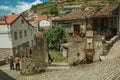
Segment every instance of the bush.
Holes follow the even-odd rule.
[[[51,47],[55,48],[60,41],[60,39],[61,41],[63,37],[65,32],[63,27],[61,26],[63,25],[58,24],[56,25],[54,26],[56,27],[46,30],[45,32],[49,42],[50,47]]]
[[[55,6],[51,8],[49,12],[51,15],[55,14],[53,15],[58,16],[58,10],[56,6]]]
[[[62,55],[58,50],[54,49],[49,49],[49,53],[53,62],[62,62],[67,60],[68,59],[62,56]]]

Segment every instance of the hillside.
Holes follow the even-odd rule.
[[[33,11],[39,14],[50,14],[50,9],[55,8],[58,10],[59,13],[63,8],[64,6],[69,5],[79,5],[83,8],[87,7],[92,6],[98,7],[110,4],[114,4],[117,3],[117,0],[59,0],[61,1],[57,0],[56,1],[54,0],[55,1],[56,2],[49,2],[36,5],[32,6],[33,7],[29,10],[32,11]],[[25,17],[27,15],[29,11],[26,11],[22,13]],[[53,1],[53,0],[50,0],[52,1]]]

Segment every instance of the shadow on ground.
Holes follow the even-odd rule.
[[[17,80],[11,77],[1,70],[0,71],[0,80]]]

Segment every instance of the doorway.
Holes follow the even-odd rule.
[[[76,24],[75,26],[74,24],[74,37],[78,36],[80,32],[80,25]]]

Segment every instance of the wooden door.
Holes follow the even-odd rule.
[[[74,35],[75,37],[79,35],[80,31],[80,25],[74,25]]]

